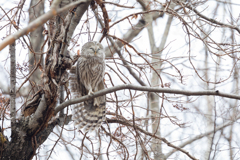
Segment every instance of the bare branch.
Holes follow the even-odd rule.
[[[121,5],[116,3],[104,1],[102,3],[115,5],[119,7],[126,8],[136,8],[133,6],[129,6]]]
[[[132,27],[135,29],[130,29],[123,35],[122,39],[123,39],[128,42],[131,42],[144,28],[146,24],[146,22],[142,19],[140,19],[137,24]],[[113,55],[116,51],[114,46],[109,47],[111,48],[107,48],[105,49],[106,55],[106,57],[112,57],[112,53]],[[155,20],[160,17],[163,17],[163,12],[160,14],[155,12],[151,13],[153,14],[152,17],[153,15],[153,20]],[[120,49],[124,44],[119,41],[118,41],[116,42],[115,42],[118,46]]]
[[[70,100],[63,103],[56,107],[54,115],[55,114],[56,114],[61,110],[70,105],[78,103],[89,100],[90,99],[110,93],[115,92],[120,90],[129,89],[141,91],[152,92],[163,93],[176,94],[180,94],[188,96],[202,96],[206,95],[208,96],[212,95],[213,96],[217,96],[224,97],[232,99],[236,99],[240,100],[240,95],[233,94],[220,92],[219,90],[213,91],[214,90],[197,91],[183,90],[171,89],[154,87],[138,86],[130,84],[125,84],[127,85],[120,85],[113,87],[94,92],[94,94],[81,97],[82,98],[74,99]]]
[[[53,17],[62,12],[75,6],[75,5],[82,4],[90,1],[88,0],[82,0],[75,2],[68,5],[62,8],[58,9],[57,9],[54,7],[50,8],[52,9],[46,13],[30,23],[28,26],[9,36],[4,39],[0,44],[0,51],[6,47],[6,46],[11,44],[16,40],[25,35],[26,35],[31,32],[35,30],[35,29],[43,24]]]
[[[226,127],[233,124],[233,121],[226,123],[218,127],[214,130],[214,129],[210,131],[203,134],[198,135],[190,139],[178,146],[180,148],[182,148],[189,144],[190,144],[194,142],[195,142],[195,141],[207,136],[217,131],[221,130]],[[175,149],[171,151],[165,155],[165,157],[166,159],[171,156],[171,155],[177,151],[176,149]],[[240,118],[239,116],[236,120]]]
[[[10,45],[10,49],[9,47],[10,53],[10,61],[11,59],[10,68],[11,68],[10,75],[10,105],[11,105],[10,109],[11,123],[11,127],[12,133],[14,133],[16,128],[15,129],[16,117],[16,101],[15,103],[16,96],[16,92],[15,88],[16,84],[16,63],[15,46],[15,40],[14,43]]]
[[[202,14],[194,8],[190,6],[185,6],[188,8],[193,11],[199,16],[204,19],[210,22],[221,26],[222,27],[228,27],[228,28],[236,30],[239,34],[240,33],[240,29],[236,26],[231,25],[220,22],[213,19],[209,18],[206,16]]]
[[[29,119],[28,128],[31,130],[28,132],[34,133],[37,128],[41,129],[40,128],[41,122],[44,116],[45,116],[44,114],[47,107],[46,102],[46,100],[44,94],[43,94],[41,98],[41,100],[36,111],[32,117],[27,117],[31,119]]]
[[[198,160],[196,158],[189,154],[190,153],[185,150],[181,148],[174,145],[168,141],[164,138],[158,136],[152,133],[146,131],[141,128],[126,121],[122,121],[117,119],[107,119],[107,122],[110,123],[119,123],[124,125],[133,127],[134,129],[134,127],[141,132],[149,136],[153,137],[162,141],[168,145],[168,146],[173,148],[184,153],[185,154],[190,158],[194,160]]]

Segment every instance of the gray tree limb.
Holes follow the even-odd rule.
[[[14,43],[10,45],[9,49],[10,51],[10,62],[11,60],[10,65],[10,111],[11,121],[11,125],[12,135],[15,134],[16,124],[15,125],[16,121],[16,100],[15,102],[16,96],[16,88],[15,90],[16,84],[16,63],[15,46],[15,40]]]
[[[82,98],[74,99],[70,100],[65,102],[61,104],[57,107],[56,106],[55,111],[54,113],[56,114],[61,110],[70,105],[78,103],[89,100],[90,99],[110,93],[125,89],[130,89],[140,91],[152,92],[163,93],[176,94],[180,94],[188,96],[205,96],[203,95],[210,96],[215,96],[224,97],[232,99],[236,99],[240,100],[240,95],[233,94],[221,92],[218,90],[213,90],[197,91],[185,90],[171,89],[154,87],[140,86],[129,84],[123,84],[125,85],[120,85],[105,89],[101,90],[97,92],[94,92],[94,94],[81,97]]]

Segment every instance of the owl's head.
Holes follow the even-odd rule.
[[[88,57],[98,57],[104,59],[105,59],[105,55],[102,44],[98,42],[94,41],[90,41],[92,42],[88,42],[84,44],[81,51],[81,55]]]

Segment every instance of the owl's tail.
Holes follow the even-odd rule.
[[[91,100],[77,105],[74,105],[72,108],[73,112],[73,116],[72,118],[74,122],[75,125],[78,129],[79,130],[83,128],[85,132],[95,130],[93,129],[98,129],[101,125],[104,120],[105,122],[105,104],[101,104],[98,106],[92,106],[93,104],[93,100]]]

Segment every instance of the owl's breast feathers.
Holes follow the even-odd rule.
[[[77,70],[79,77],[80,83],[81,83],[85,86],[88,91],[89,89],[90,85],[92,89],[95,89],[98,84],[103,78],[105,70],[105,61],[100,58],[96,56],[91,57],[87,57],[83,56],[84,57],[80,57],[80,58],[77,65],[78,65]]]

